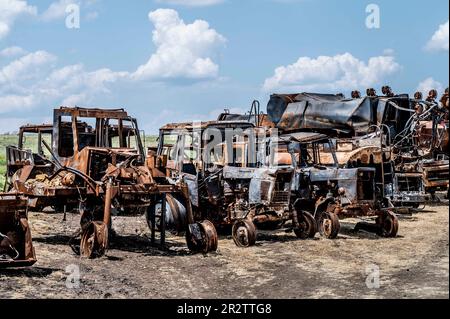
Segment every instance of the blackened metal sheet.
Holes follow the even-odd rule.
[[[350,99],[346,99],[341,95],[331,95],[302,93],[297,95],[272,95],[267,107],[268,114],[271,121],[275,123],[277,127],[286,131],[291,131],[303,129],[328,129],[349,131],[354,130],[367,130],[368,126],[377,122],[377,113],[373,106],[373,102],[371,98]]]

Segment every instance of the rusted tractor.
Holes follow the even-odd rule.
[[[340,229],[340,219],[368,217],[376,217],[375,225],[369,229],[385,237],[396,237],[398,230],[398,218],[393,212],[382,207],[382,203],[377,196],[375,174],[375,169],[370,167],[340,168],[338,162],[335,150],[335,146],[327,136],[322,134],[303,132],[281,135],[280,139],[288,145],[289,152],[292,156],[295,169],[295,176],[292,188],[292,195],[295,201],[295,207],[299,210],[311,212],[316,219],[318,230],[324,237],[332,239],[338,236]],[[357,224],[358,229],[362,224]]]
[[[54,110],[54,120],[51,130],[52,134],[51,145],[44,139],[40,141],[48,153],[46,157],[20,148],[9,148],[8,159],[10,175],[10,193],[21,193],[28,201],[29,210],[41,211],[44,207],[53,207],[58,211],[78,210],[80,214],[80,229],[75,236],[80,236],[80,245],[71,245],[84,257],[92,258],[104,255],[109,243],[112,214],[131,216],[145,213],[156,198],[166,198],[167,194],[178,194],[183,197],[182,184],[172,185],[161,179],[155,180],[146,159],[137,122],[122,109],[111,110],[62,107]],[[213,231],[200,229],[188,240],[188,246],[196,251],[209,251],[217,249],[217,245],[208,245],[210,235],[216,238]],[[197,224],[189,225],[190,229],[198,228]]]
[[[270,230],[282,228],[289,221],[293,222],[287,229],[294,231],[299,238],[310,238],[316,233],[314,218],[307,212],[298,213],[291,210],[290,190],[293,174],[290,157],[278,158],[279,153],[270,153],[271,146],[265,130],[255,129],[253,124],[247,121],[231,121],[223,120],[198,124],[184,123],[167,125],[160,130],[159,146],[156,151],[159,164],[158,170],[162,176],[166,175],[175,183],[182,181],[186,184],[196,220],[210,219],[217,228],[225,230],[230,229],[236,246],[247,247],[256,244],[257,229],[266,229]],[[166,216],[167,221],[178,220],[173,226],[182,225],[180,210],[168,207],[167,211],[175,211],[175,214]],[[182,202],[177,198],[177,207],[183,206]]]

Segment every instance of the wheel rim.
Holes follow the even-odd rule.
[[[331,235],[332,229],[332,221],[328,218],[324,218],[322,222],[323,234],[327,237],[329,237]]]
[[[238,243],[242,246],[246,247],[249,246],[249,236],[247,228],[245,226],[241,226],[236,229],[235,238]]]
[[[213,251],[216,251],[218,247],[218,237],[217,232],[214,225],[209,221],[206,220],[201,223],[200,224],[203,232],[205,244],[203,250],[204,254],[205,253]]]
[[[395,214],[391,212],[387,212],[383,217],[381,224],[382,236],[387,237],[396,237],[396,236],[398,232],[398,220]]]
[[[340,223],[337,215],[333,213],[323,212],[325,213],[322,213],[320,218],[318,222],[319,231],[322,236],[324,236],[329,239],[333,239],[337,238],[340,228]]]
[[[80,248],[80,255],[83,257],[92,259],[93,258],[100,257],[104,255],[108,245],[108,226],[101,222],[92,222],[83,232],[81,237]]]
[[[207,253],[212,251],[216,251],[218,247],[218,237],[217,232],[213,224],[209,221],[205,221],[189,225],[186,234],[186,238],[188,247],[191,251],[196,252],[200,252]]]
[[[234,243],[239,247],[249,247],[255,244],[256,238],[256,229],[252,222],[246,221],[237,221],[233,226],[232,232]]]
[[[384,219],[383,224],[383,229],[386,234],[387,235],[391,233],[392,231],[393,226],[393,222],[391,218],[389,217],[388,217]]]

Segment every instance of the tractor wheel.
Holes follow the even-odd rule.
[[[218,237],[216,229],[214,225],[210,221],[206,220],[205,221],[188,225],[188,228],[186,232],[186,238],[188,247],[191,251],[196,253],[200,252],[205,253],[217,251],[218,245]]]
[[[178,200],[174,197],[172,195],[168,194],[166,198],[166,230],[171,232],[175,235],[179,235],[181,233],[185,231],[187,222],[187,215],[185,206]],[[149,207],[146,212],[146,218],[148,227],[152,230],[152,222],[151,217],[153,213],[155,217],[155,229],[160,231],[160,226],[162,211],[162,203],[159,199]]]
[[[340,230],[340,222],[338,216],[334,213],[328,212],[324,212],[320,214],[318,221],[318,228],[321,235],[329,239],[336,239]]]
[[[255,245],[256,241],[256,228],[252,221],[246,220],[239,220],[234,223],[232,230],[232,236],[235,243],[238,247],[249,247]]]
[[[301,239],[314,238],[314,237],[317,232],[317,227],[316,222],[313,216],[309,213],[305,211],[302,211],[298,216],[299,227],[294,229],[294,232],[299,239]]]
[[[393,238],[397,236],[399,225],[397,216],[392,212],[391,211],[387,211],[377,218],[377,224],[379,227],[379,235],[383,237],[389,238]]]

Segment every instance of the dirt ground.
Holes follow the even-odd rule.
[[[96,260],[84,260],[76,256],[67,244],[70,235],[78,223],[77,215],[69,215],[66,223],[62,221],[62,214],[31,214],[30,219],[38,263],[29,269],[0,270],[0,297],[5,298],[449,298],[449,208],[446,204],[428,207],[426,211],[400,220],[399,237],[394,239],[386,239],[361,231],[357,233],[353,232],[354,220],[345,220],[338,240],[328,240],[318,237],[307,241],[296,240],[295,235],[280,231],[276,233],[260,233],[256,247],[245,249],[237,248],[229,237],[223,236],[219,243],[219,252],[207,255],[191,255],[185,246],[183,238],[168,236],[168,251],[163,252],[149,245],[149,233],[144,217],[114,218],[113,225],[118,234],[106,256]],[[80,287],[67,286],[68,279],[77,277],[72,269],[80,269]],[[379,277],[379,289],[375,279]]]

